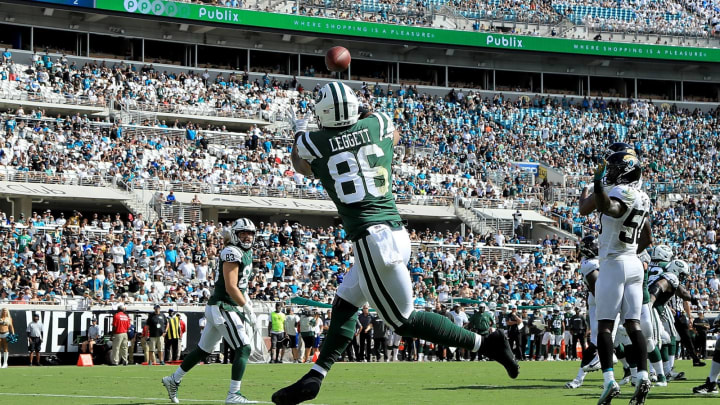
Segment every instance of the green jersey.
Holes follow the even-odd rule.
[[[549,328],[554,335],[559,335],[563,333],[564,318],[562,314],[558,314],[556,315],[554,314],[550,317]]]
[[[486,311],[481,313],[476,311],[470,318],[468,322],[471,330],[483,336],[489,335],[489,329],[494,323],[494,318],[492,313]]]
[[[665,268],[668,266],[669,262],[651,262],[648,267],[644,274],[643,287],[643,304],[647,304],[650,303],[649,283],[648,282],[649,277],[653,276],[657,276],[663,273]]]
[[[365,229],[374,224],[400,222],[401,218],[396,207],[391,188],[392,181],[393,139],[395,129],[390,117],[383,113],[377,112],[351,126],[338,129],[330,128],[303,134],[299,136],[296,143],[299,157],[309,162],[313,172],[335,204],[350,239],[357,239]]]
[[[208,305],[217,305],[221,303],[227,304],[233,306],[239,305],[231,298],[226,289],[223,271],[224,262],[237,262],[239,265],[238,284],[238,288],[244,293],[247,289],[249,279],[253,273],[252,268],[252,250],[244,251],[236,246],[228,246],[221,251],[216,278],[214,292],[208,301]]]

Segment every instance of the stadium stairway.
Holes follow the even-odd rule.
[[[122,201],[123,205],[131,212],[135,215],[142,214],[145,220],[151,223],[155,222],[159,217],[156,211],[150,206],[150,202],[152,199],[153,194],[150,192],[146,192],[143,190],[133,190],[129,191],[121,187],[117,187],[117,190],[128,196],[128,198]]]

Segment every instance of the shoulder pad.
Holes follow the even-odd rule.
[[[634,202],[637,197],[638,190],[635,189],[626,185],[618,185],[613,188],[608,195],[610,198],[614,198],[621,201],[625,204],[629,206]]]
[[[678,288],[679,284],[679,280],[677,276],[675,274],[666,272],[662,274],[662,277],[668,281],[673,287],[674,288]]]
[[[225,262],[241,262],[244,254],[240,249],[234,246],[228,246],[222,250],[220,255],[220,259]]]

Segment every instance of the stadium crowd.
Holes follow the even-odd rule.
[[[689,111],[641,100],[586,99],[577,102],[565,97],[510,98],[500,93],[490,97],[453,90],[443,97],[420,94],[414,86],[389,87],[366,85],[359,92],[365,107],[389,113],[402,135],[401,145],[407,151],[396,167],[393,188],[402,203],[404,196],[443,196],[472,201],[534,200],[539,211],[556,218],[562,228],[577,234],[598,229],[597,217],[580,217],[571,193],[563,202],[550,197],[559,185],[532,182],[512,161],[544,161],[578,180],[567,186],[578,191],[610,143],[618,141],[630,142],[647,165],[643,183],[657,202],[652,216],[657,240],[672,244],[680,255],[695,267],[689,286],[705,308],[719,309],[716,248],[719,209],[711,185],[718,184],[717,111]],[[53,301],[62,296],[84,297],[88,302],[139,301],[170,303],[202,302],[210,293],[220,240],[218,223],[145,223],[141,217],[79,217],[77,213],[42,212],[21,218],[3,216],[0,300],[28,302]],[[167,191],[191,181],[216,186],[250,185],[265,190],[295,187],[322,194],[322,186],[293,172],[289,163],[290,135],[282,131],[252,127],[243,143],[217,145],[204,129],[187,122],[140,122],[144,129],[130,131],[128,127],[94,121],[83,115],[50,119],[41,111],[19,109],[3,116],[0,157],[3,173],[24,172],[61,180],[67,176],[98,176]],[[462,239],[457,235],[425,232],[412,234],[420,246],[409,264],[418,306],[434,306],[456,297],[511,304],[568,304],[582,306],[584,297],[574,252],[557,248],[570,243],[548,236],[532,254],[517,254],[513,259],[499,263],[485,255],[482,246],[521,241],[513,235],[479,235]],[[280,83],[270,77],[249,85],[247,75],[207,77],[180,74],[177,81],[149,66],[138,69],[130,64],[73,66],[66,61],[38,57],[37,69],[13,64],[11,55],[3,62],[0,83],[31,92],[38,88],[85,97],[104,95],[104,99],[140,100],[139,107],[170,98],[172,106],[210,98],[225,97],[227,87],[274,95],[273,104],[294,105],[301,113],[312,114],[315,89],[303,89],[295,82]],[[349,245],[342,230],[286,224],[262,224],[256,258],[259,271],[250,290],[256,300],[280,300],[295,294],[325,302],[330,299],[350,264]],[[89,229],[105,229],[100,239]],[[182,136],[171,135],[171,128],[181,129]],[[436,247],[438,242],[452,247]]]

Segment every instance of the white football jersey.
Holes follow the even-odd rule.
[[[599,270],[599,260],[595,258],[589,259],[584,258],[581,263],[580,272],[582,275],[585,286],[589,288],[587,278],[586,280],[587,275],[595,270]]]
[[[651,207],[650,200],[645,192],[632,185],[619,185],[612,188],[608,194],[609,197],[623,202],[627,208],[626,212],[618,219],[601,213],[601,228],[599,240],[599,257],[604,259],[625,256],[636,256],[639,238],[645,218],[649,216]]]

